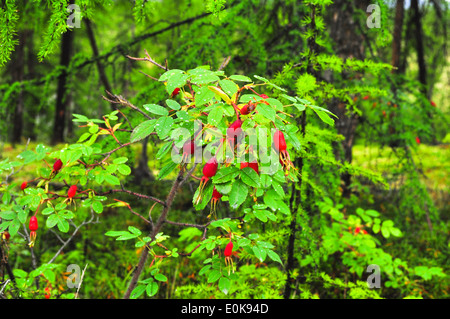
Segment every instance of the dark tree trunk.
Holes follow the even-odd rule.
[[[90,20],[88,19],[84,19],[87,33],[94,57],[95,58],[99,56],[99,52],[97,44],[95,37]],[[101,81],[106,91],[107,91],[113,94],[112,89],[105,71],[104,65],[100,62],[102,61],[98,59],[96,63],[98,72],[99,74],[100,81]],[[116,109],[114,105],[115,104],[111,104],[111,109],[114,110]]]
[[[404,0],[397,0],[396,6],[395,17],[394,31],[393,35],[392,52],[392,66],[395,66],[391,73],[399,73],[401,49],[402,35],[403,24],[404,16]]]
[[[73,38],[74,36],[73,31],[68,31],[62,35],[61,49],[60,60],[60,65],[64,67],[64,69],[61,74],[58,78],[58,82],[56,103],[54,125],[54,130],[52,143],[58,143],[64,141],[64,134],[66,123],[67,102],[66,98],[68,98],[66,85],[67,81],[68,74],[66,69],[69,65],[71,57],[73,42]]]
[[[343,59],[352,58],[363,60],[365,56],[364,35],[358,32],[360,29],[353,16],[356,8],[366,11],[367,6],[371,3],[368,1],[359,1],[335,0],[331,8],[332,15],[329,22],[330,28],[330,36],[335,43],[335,53]],[[346,139],[341,143],[342,151],[336,150],[336,157],[348,163],[352,163],[352,150],[355,138],[356,129],[360,120],[358,115],[347,111],[344,103],[334,98],[329,107],[332,112],[338,116],[339,120],[336,121],[336,128],[339,134],[343,135]],[[350,194],[351,175],[345,172],[341,177],[344,197],[348,197]],[[347,74],[343,73],[342,76],[347,78]],[[341,153],[343,153],[343,158],[341,158]]]
[[[426,89],[427,82],[426,67],[424,54],[423,37],[422,27],[421,16],[419,8],[418,0],[411,0],[411,8],[413,11],[413,18],[415,29],[415,35],[417,55],[417,60],[419,68],[419,80],[423,87],[422,91],[426,96],[427,92],[427,87]]]
[[[13,61],[11,61],[12,71],[11,73],[12,77],[12,82],[21,82],[24,76],[25,52],[26,32],[22,31],[18,33],[18,37],[19,43],[16,48]],[[24,93],[21,88],[17,93],[16,105],[15,106],[13,118],[13,126],[12,137],[11,141],[13,144],[20,143],[22,135],[23,127],[24,98]]]

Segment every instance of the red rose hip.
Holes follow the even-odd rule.
[[[68,195],[66,195],[70,198],[73,198],[76,194],[77,190],[77,186],[76,185],[72,185],[69,189],[68,191]]]

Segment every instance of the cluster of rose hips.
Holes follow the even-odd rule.
[[[222,146],[224,143],[232,149],[236,149],[242,137],[242,126],[243,122],[240,117],[240,115],[247,115],[253,112],[257,112],[257,103],[250,101],[240,108],[236,120],[229,125],[226,131],[226,137],[222,139]],[[273,146],[279,157],[279,161],[284,171],[286,176],[289,174],[290,169],[294,167],[287,149],[287,144],[283,132],[278,129],[273,136]],[[216,157],[212,156],[204,165],[202,171],[203,175],[200,180],[199,191],[199,195],[195,203],[198,204],[201,200],[204,189],[209,180],[216,175],[219,165]],[[187,140],[183,146],[183,152],[182,161],[184,162],[188,157],[190,155],[194,154],[196,146],[193,140]],[[240,168],[250,167],[259,175],[259,165],[257,160],[252,160],[248,162],[240,162]],[[217,203],[221,198],[222,196],[214,186],[211,202],[212,211],[214,212],[216,208]],[[258,95],[264,99],[268,99],[268,96],[264,94]],[[173,96],[179,93],[174,91]],[[261,102],[268,104],[265,100]]]
[[[30,242],[28,246],[33,247],[35,243],[37,235],[36,231],[38,230],[38,223],[37,218],[35,215],[30,218],[29,222],[30,238]],[[62,168],[63,166],[63,162],[59,159],[58,159],[54,162],[53,166],[49,179],[51,179],[55,177]],[[69,189],[67,195],[67,199],[71,202],[73,198],[77,193],[77,187],[76,185],[72,185]],[[20,187],[23,192],[28,186],[28,181],[23,181]],[[8,238],[9,240],[9,235]]]

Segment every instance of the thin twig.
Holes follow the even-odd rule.
[[[84,276],[86,269],[88,265],[87,263],[85,267],[86,268],[84,268],[81,276],[80,281],[78,285],[76,294],[75,295],[75,299],[79,298],[78,297],[79,290],[81,286]]]

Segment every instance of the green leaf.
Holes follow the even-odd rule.
[[[101,202],[97,201],[93,201],[92,203],[92,207],[94,211],[94,212],[98,213],[98,214],[103,212],[103,204]]]
[[[208,103],[214,98],[215,94],[214,92],[210,90],[207,86],[203,86],[205,87],[201,87],[196,93],[194,99],[195,97],[195,103],[196,107],[199,107]]]
[[[282,199],[286,196],[285,195],[284,191],[281,185],[276,181],[272,181],[272,184],[273,188],[280,197],[280,199]]]
[[[186,85],[189,75],[186,74],[181,72],[177,72],[177,73],[171,75],[168,79],[166,87],[166,91],[170,94],[177,88],[180,88]]]
[[[322,121],[327,124],[331,126],[335,125],[334,124],[334,120],[328,116],[325,112],[314,109],[313,109]]]
[[[229,294],[228,293],[231,287],[231,282],[229,278],[225,277],[221,277],[218,284],[219,289],[225,294]]]
[[[124,175],[128,176],[127,175],[131,174],[131,169],[128,165],[124,164],[120,164],[117,168],[119,173],[123,175]]]
[[[175,76],[182,74],[184,74],[184,71],[179,69],[172,69],[168,71],[167,71],[160,76],[159,81],[166,81],[172,77]]]
[[[248,77],[243,75],[232,75],[228,78],[234,81],[248,82],[252,82],[251,78]]]
[[[241,171],[241,178],[244,183],[252,187],[256,187],[254,188],[260,187],[261,183],[260,182],[260,178],[259,176],[252,168],[248,167],[244,167]]]
[[[153,104],[146,104],[142,106],[144,107],[144,109],[151,113],[158,115],[165,116],[169,115],[169,111],[165,108],[159,105]]]
[[[155,127],[157,119],[153,119],[141,123],[133,129],[133,131],[131,134],[130,138],[130,142],[133,143],[143,139],[150,135],[153,131]]]
[[[115,158],[113,161],[114,164],[118,164],[117,165],[126,163],[128,160],[128,158],[126,157],[117,157],[119,158]]]
[[[104,174],[104,178],[106,182],[112,185],[120,185],[120,181],[119,178],[113,175],[106,174],[105,176]]]
[[[171,109],[175,110],[179,110],[181,109],[181,105],[176,101],[171,99],[167,99],[166,102],[166,103]]]
[[[269,257],[270,258],[274,261],[279,262],[281,265],[282,263],[281,259],[278,254],[271,250],[267,250],[267,254]]]
[[[257,218],[263,222],[267,222],[268,220],[266,213],[268,211],[262,210],[254,210],[253,213]]]
[[[223,91],[231,97],[238,91],[239,87],[232,81],[224,79],[219,81],[219,84]]]
[[[133,226],[129,226],[128,229],[130,232],[138,236],[140,236],[142,234],[140,230]]]
[[[252,250],[256,258],[258,258],[262,263],[264,260],[263,256],[265,256],[265,252],[262,251],[264,250],[260,247],[256,245],[252,247]]]
[[[167,176],[169,174],[176,168],[178,164],[174,162],[171,161],[161,169],[158,175],[158,179],[160,180]]]
[[[169,279],[166,276],[160,273],[159,273],[154,276],[157,281],[165,282]]]
[[[276,111],[270,106],[263,103],[260,103],[257,108],[258,112],[266,118],[272,121],[275,121],[276,113]]]
[[[222,275],[220,271],[218,270],[213,270],[209,273],[208,277],[207,282],[210,283],[216,282]]]
[[[146,292],[149,297],[155,296],[158,291],[159,287],[157,283],[153,281],[154,282],[149,283],[146,287]]]
[[[172,126],[174,122],[173,118],[168,116],[164,116],[166,117],[162,117],[157,120],[155,126],[156,133],[157,133],[160,139],[164,139],[168,135],[172,128]]]
[[[390,237],[390,230],[387,226],[386,228],[383,224],[383,226],[381,226],[381,232],[383,237],[388,238]]]
[[[215,184],[220,184],[228,182],[235,179],[239,174],[240,170],[237,167],[233,166],[227,166],[229,167],[224,167],[218,170],[216,174],[212,179]]]
[[[146,290],[147,287],[144,285],[137,285],[133,290],[130,295],[130,299],[136,299],[140,297]]]
[[[234,209],[238,208],[246,199],[248,195],[248,187],[240,180],[236,180],[233,184],[229,196],[229,200],[230,206]]]
[[[169,141],[163,145],[158,151],[155,156],[156,156],[157,159],[160,159],[168,152],[173,148],[173,141]]]
[[[58,223],[57,226],[60,232],[67,233],[69,229],[69,224],[66,219],[59,217]]]
[[[46,221],[46,225],[48,228],[52,228],[56,225],[58,224],[59,220],[58,216],[55,214],[53,214],[49,216]]]
[[[221,121],[223,117],[223,108],[219,107],[215,107],[209,112],[207,120],[208,120],[208,124],[210,124],[213,126],[217,127]]]

